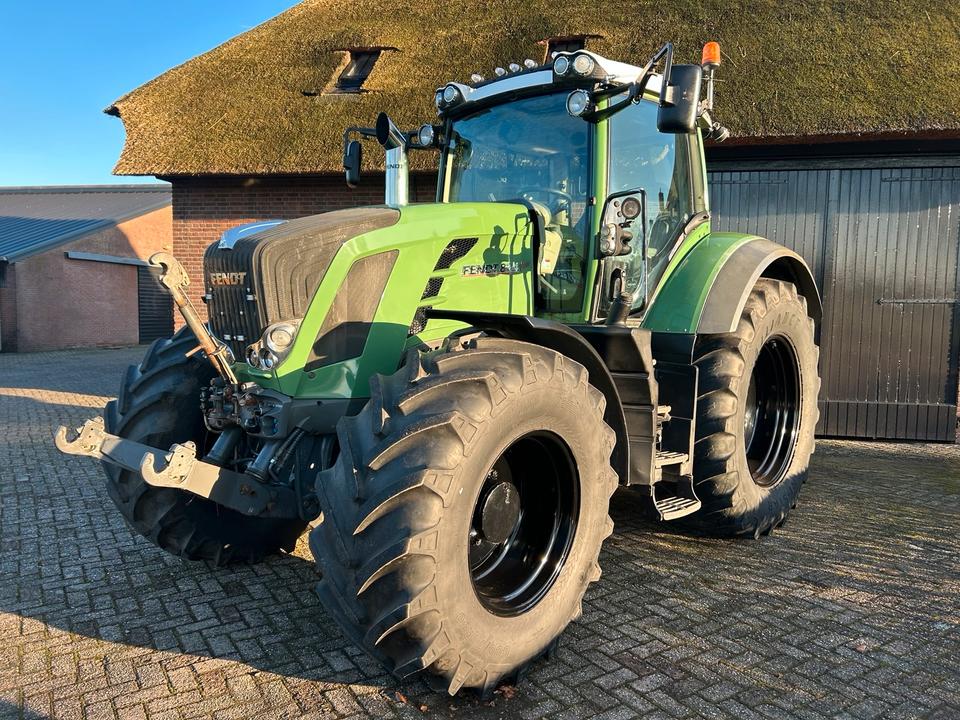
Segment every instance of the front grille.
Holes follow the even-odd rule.
[[[443,282],[443,278],[434,277],[429,279],[421,296],[421,300],[437,296],[441,288]]]
[[[250,249],[240,250],[218,250],[215,243],[206,250],[204,261],[205,293],[210,328],[215,335],[225,341],[237,359],[243,359],[248,345],[256,341],[269,321],[262,319],[252,284],[250,268]],[[221,282],[220,278],[230,281],[242,277],[242,282]]]
[[[416,311],[413,319],[408,329],[408,336],[413,336],[418,334],[424,330],[428,321],[426,313],[432,309],[432,306],[421,306]]]
[[[434,269],[435,271],[451,268],[454,262],[466,256],[478,242],[478,238],[460,238],[452,240],[444,249],[439,257]]]

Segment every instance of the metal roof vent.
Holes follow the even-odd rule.
[[[599,39],[601,36],[594,34],[579,34],[577,35],[571,35],[557,36],[544,39],[539,43],[546,46],[545,63],[550,63],[555,53],[562,52],[574,52],[584,49],[589,39]]]
[[[392,47],[359,47],[339,50],[344,54],[344,58],[324,92],[326,94],[358,94],[366,91],[363,86],[383,52],[397,50]]]

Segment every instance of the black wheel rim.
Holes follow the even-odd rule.
[[[486,477],[475,504],[469,535],[469,568],[473,587],[481,603],[492,613],[503,616],[518,615],[528,611],[547,594],[567,560],[576,530],[579,510],[579,480],[575,463],[568,447],[558,436],[547,432],[536,432],[519,437],[501,454]]]
[[[801,387],[800,372],[796,351],[788,340],[779,335],[768,339],[762,347],[751,374],[745,403],[744,434],[747,461],[754,482],[763,487],[772,487],[784,479],[793,456],[799,432]]]

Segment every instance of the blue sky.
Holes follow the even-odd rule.
[[[100,0],[87,2],[1,0],[0,5],[0,186],[157,181],[152,178],[123,178],[110,175],[125,138],[121,121],[102,112],[113,100],[164,71],[210,49],[294,5],[296,0]]]

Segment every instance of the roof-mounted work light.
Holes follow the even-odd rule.
[[[630,72],[627,65],[608,60],[586,50],[581,50],[574,52],[557,54],[553,62],[553,70],[555,79],[574,80],[578,81],[591,80],[597,82],[611,82],[618,81],[621,76]]]
[[[573,60],[573,68],[575,73],[585,77],[590,75],[596,66],[596,63],[593,58],[586,54],[582,53],[578,53]]]
[[[566,103],[567,110],[570,115],[576,117],[581,117],[593,110],[594,106],[590,93],[582,88],[569,93]]]

